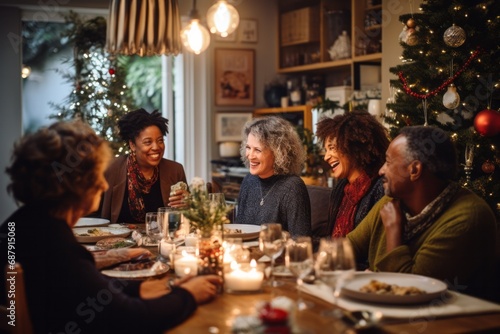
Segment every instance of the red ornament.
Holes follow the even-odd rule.
[[[474,127],[476,131],[480,134],[484,136],[491,137],[496,135],[500,133],[500,112],[490,109],[486,109],[479,112],[476,116],[474,120]]]
[[[114,75],[115,73],[115,69],[114,68],[110,68],[108,71],[110,75]]]
[[[492,162],[488,161],[485,161],[482,165],[482,171],[487,174],[490,174],[494,172],[495,170],[495,166]]]

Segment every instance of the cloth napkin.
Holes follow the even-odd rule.
[[[309,294],[341,307],[350,311],[361,310],[377,311],[382,312],[384,317],[401,318],[434,318],[455,315],[473,314],[495,312],[500,312],[500,305],[453,291],[449,291],[445,297],[437,300],[434,300],[427,304],[413,305],[398,305],[372,304],[342,297],[338,298],[337,303],[334,302],[333,290],[323,283],[317,282],[314,284],[303,284],[301,290]]]

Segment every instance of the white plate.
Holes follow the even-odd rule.
[[[110,224],[110,220],[101,218],[81,217],[77,222],[74,227],[89,227],[102,226],[106,226]]]
[[[227,229],[234,230],[238,229],[242,231],[242,233],[229,233],[225,232],[224,235],[225,238],[240,238],[243,240],[249,240],[253,239],[258,238],[260,231],[260,225],[240,224],[225,224],[224,227],[225,231]]]
[[[443,282],[433,278],[417,275],[401,273],[356,273],[353,279],[345,284],[341,292],[343,296],[369,302],[389,304],[415,304],[428,302],[441,296],[447,289],[447,285]],[[425,291],[426,293],[419,295],[393,295],[369,293],[359,291],[361,287],[369,283],[372,279],[389,284],[395,284],[403,287],[412,286]]]
[[[73,228],[73,232],[78,242],[83,243],[94,243],[102,239],[112,237],[127,237],[131,232],[131,230],[127,228],[122,228],[100,227],[82,227],[78,228]],[[108,232],[113,235],[108,235],[96,236],[92,235],[86,236],[81,234],[86,234],[91,229],[97,229],[104,232]]]
[[[154,266],[157,268],[153,269],[152,268],[146,269],[129,271],[109,270],[104,270],[100,272],[108,277],[123,278],[130,279],[147,278],[159,276],[167,273],[170,268],[167,264],[160,262],[156,262]]]

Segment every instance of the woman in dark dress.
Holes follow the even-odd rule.
[[[80,217],[97,209],[102,193],[109,187],[103,174],[112,155],[106,142],[97,136],[89,126],[79,121],[56,123],[22,139],[14,148],[12,165],[6,169],[11,179],[8,189],[22,206],[5,221],[0,228],[0,242],[2,254],[7,254],[7,233],[15,230],[15,258],[24,268],[27,302],[33,327],[36,333],[159,333],[180,323],[189,317],[200,303],[206,302],[216,295],[217,287],[221,282],[217,276],[202,276],[191,278],[170,289],[166,285],[166,279],[141,282],[115,279],[102,275],[96,268],[93,256],[75,239],[72,229]],[[6,278],[2,269],[1,290],[5,291]],[[1,256],[0,267],[5,268],[8,256]],[[0,294],[2,304],[7,303],[5,294]]]

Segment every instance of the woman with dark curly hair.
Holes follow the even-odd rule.
[[[371,115],[364,111],[354,111],[342,115],[338,115],[332,118],[323,118],[317,124],[316,135],[323,144],[326,151],[324,159],[331,167],[333,176],[337,179],[337,183],[332,192],[329,203],[329,214],[327,225],[313,231],[315,236],[322,237],[344,237],[358,225],[372,207],[384,194],[381,178],[377,175],[379,170],[385,162],[385,153],[389,145],[388,135],[384,127]]]
[[[109,187],[103,174],[112,155],[109,147],[88,125],[78,121],[56,123],[25,137],[15,145],[12,157],[12,164],[5,170],[11,179],[8,189],[22,206],[0,226],[0,251],[7,255],[7,236],[15,232],[15,260],[23,266],[28,310],[34,333],[60,333],[69,331],[83,333],[160,333],[181,323],[195,311],[197,304],[206,302],[214,297],[221,282],[219,278],[213,275],[192,277],[177,282],[176,286],[170,289],[166,285],[167,278],[148,281],[136,281],[116,279],[105,276],[98,271],[94,258],[76,239],[72,230],[79,218],[97,209],[102,192]],[[0,274],[0,288],[5,291],[7,281],[3,269]],[[0,268],[6,268],[8,256],[0,256]],[[6,304],[6,294],[0,294],[0,303]]]
[[[164,138],[168,132],[168,121],[156,110],[150,113],[143,109],[139,109],[126,114],[119,120],[118,125],[122,139],[127,142],[130,148],[130,154],[116,158],[106,172],[106,177],[109,187],[103,198],[100,217],[110,219],[112,223],[145,223],[145,212],[156,212],[159,207],[170,206],[176,208],[184,207],[183,197],[188,194],[187,190],[179,190],[171,195],[171,186],[180,181],[187,182],[183,166],[177,162],[163,158],[165,147]]]
[[[265,223],[274,222],[282,224],[283,229],[290,232],[291,236],[311,236],[311,214],[309,197],[307,189],[300,176],[306,157],[304,148],[295,128],[287,121],[281,117],[269,116],[271,117],[256,118],[246,123],[243,132],[243,139],[240,151],[243,162],[250,169],[250,173],[246,176],[242,182],[238,199],[238,206],[236,222],[240,224],[250,224],[259,225]]]

